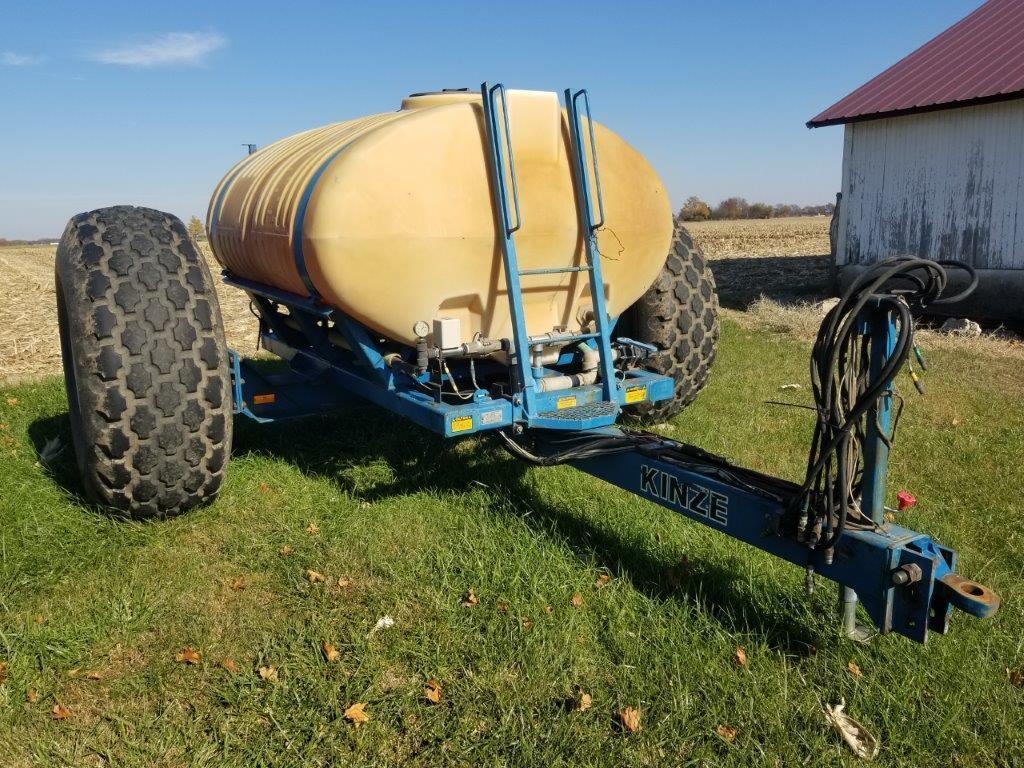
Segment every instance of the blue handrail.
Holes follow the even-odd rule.
[[[500,95],[503,134],[507,154],[512,193],[512,200],[515,211],[515,226],[512,225],[509,208],[504,163],[500,164],[496,180],[498,185],[503,221],[507,236],[520,229],[522,223],[519,202],[518,188],[514,157],[512,150],[510,129],[504,84],[499,83],[489,87],[485,83],[482,88],[484,92],[487,108],[486,112],[490,125],[489,137],[492,143],[495,156],[501,158],[503,154],[500,147],[501,137],[498,130],[495,93]]]
[[[605,216],[601,186],[595,135],[588,92],[585,88],[575,92],[572,96],[573,113],[578,114],[579,110],[577,103],[582,96],[584,102],[587,121],[591,159],[593,167],[594,181],[599,213],[599,219],[594,221],[593,211],[588,211],[592,228],[596,230],[603,226],[605,222]]]

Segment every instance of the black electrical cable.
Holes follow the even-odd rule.
[[[812,349],[810,369],[817,419],[804,481],[790,503],[790,512],[797,520],[800,537],[814,549],[830,549],[848,525],[867,526],[874,524],[859,510],[860,491],[864,473],[864,447],[867,413],[886,393],[914,347],[914,321],[912,309],[963,300],[975,287],[978,279],[974,268],[957,262],[901,257],[882,261],[867,268],[850,285],[822,323]],[[880,310],[893,313],[896,330],[893,349],[878,371],[870,371],[871,339],[862,326],[863,310],[874,300]],[[966,289],[951,297],[941,296],[948,283],[946,267],[965,270],[969,278]],[[891,444],[903,405],[900,397],[889,434],[877,429],[885,445]]]
[[[572,461],[631,451],[637,446],[639,436],[626,434],[616,435],[607,435],[588,433],[580,433],[572,437],[555,439],[550,441],[553,447],[570,446],[563,449],[540,455],[534,453],[516,441],[502,429],[495,432],[506,450],[521,459],[537,466],[552,466]]]
[[[799,486],[733,466],[724,459],[652,434],[580,432],[546,440],[548,451],[538,455],[501,430],[496,433],[506,450],[521,459],[539,466],[550,466],[594,457],[640,450],[677,465],[786,503],[799,537],[812,549],[831,549],[847,526],[870,527],[875,524],[861,512],[859,505],[864,474],[864,446],[867,438],[868,412],[887,394],[893,398],[896,408],[887,434],[875,417],[874,430],[885,445],[891,447],[903,407],[903,398],[891,386],[915,345],[913,310],[960,301],[973,291],[979,279],[973,267],[958,262],[899,257],[874,264],[863,271],[844,292],[836,306],[824,318],[811,353],[810,372],[817,419],[803,484]],[[864,310],[874,301],[879,311],[891,313],[896,330],[892,351],[877,371],[871,371],[872,339],[863,322]],[[963,269],[968,275],[967,288],[950,297],[942,295],[948,284],[947,268]]]
[[[560,437],[547,436],[546,445],[556,450],[539,455],[531,451],[502,430],[495,432],[506,450],[518,458],[538,466],[551,466],[584,459],[636,451],[673,465],[748,491],[779,502],[785,502],[795,491],[795,484],[731,464],[728,460],[695,447],[664,438],[657,434],[644,432],[611,434],[588,432],[571,433]]]

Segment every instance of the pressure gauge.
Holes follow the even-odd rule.
[[[414,333],[417,338],[425,338],[428,334],[430,330],[429,324],[425,321],[421,320],[416,322],[413,328]]]

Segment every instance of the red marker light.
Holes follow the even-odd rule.
[[[908,491],[902,490],[897,493],[898,510],[902,511],[911,507],[917,503],[916,497]]]

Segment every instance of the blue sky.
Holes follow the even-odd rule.
[[[71,214],[116,203],[145,204],[186,217],[204,214],[212,186],[243,153],[242,142],[265,144],[296,131],[365,114],[394,110],[407,92],[478,85],[483,79],[501,80],[511,87],[557,90],[570,86],[590,88],[596,116],[641,150],[661,173],[677,206],[691,193],[713,202],[733,194],[770,202],[822,203],[831,200],[839,185],[842,128],[806,129],[803,122],[975,8],[981,0],[735,2],[610,2],[428,3],[190,2],[4,2],[0,41],[0,238],[58,236]]]

